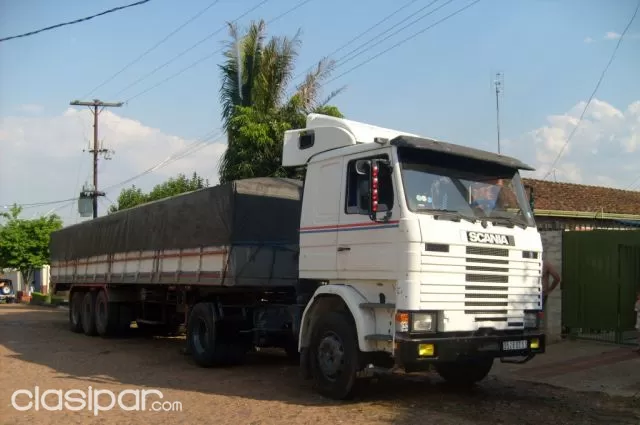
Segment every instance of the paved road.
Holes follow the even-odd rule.
[[[327,401],[311,391],[309,384],[298,380],[296,367],[289,366],[279,353],[257,353],[246,366],[219,370],[198,368],[180,353],[181,340],[176,338],[131,338],[108,340],[73,334],[66,329],[66,311],[50,309],[0,305],[0,424],[152,423],[158,425],[174,423],[305,424],[418,424],[429,423],[441,425],[485,424],[640,424],[640,408],[638,399],[614,398],[594,393],[578,393],[545,385],[492,377],[471,391],[464,392],[447,388],[436,377],[428,376],[387,378],[367,386],[358,399],[347,403]],[[165,401],[180,401],[182,412],[128,412],[117,408],[94,416],[92,411],[18,411],[11,407],[11,394],[18,389],[33,389],[37,384],[41,393],[47,389],[71,390],[106,389],[118,392],[127,389],[151,388],[161,390]],[[50,405],[58,401],[55,395],[47,399]],[[18,398],[19,403],[28,403],[25,395]],[[131,405],[131,395],[124,398],[126,405]],[[109,400],[103,398],[100,403],[107,405]]]

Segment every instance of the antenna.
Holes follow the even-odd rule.
[[[498,153],[501,154],[500,135],[500,116],[499,101],[500,95],[503,91],[504,85],[503,73],[497,72],[494,80],[496,101],[496,115],[497,137],[497,141]]]

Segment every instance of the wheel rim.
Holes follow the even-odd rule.
[[[194,329],[192,336],[193,348],[200,354],[204,353],[208,347],[209,335],[210,331],[205,321],[200,319],[199,319],[197,323],[195,324]]]
[[[344,366],[344,349],[342,341],[338,335],[332,332],[327,332],[318,345],[317,355],[319,368],[323,375],[330,381],[335,381],[340,375]]]

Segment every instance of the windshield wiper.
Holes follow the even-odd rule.
[[[496,219],[498,223],[504,223],[505,221],[513,226],[514,225],[518,225],[516,226],[523,228],[521,229],[526,229],[528,224],[524,221],[514,216],[508,215],[497,215],[499,216],[488,217],[488,221],[492,222]],[[498,220],[503,220],[501,221]]]
[[[461,212],[454,210],[440,209],[432,208],[428,208],[422,207],[424,208],[417,208],[418,211],[423,212],[429,212],[433,213],[433,217],[437,220],[441,215],[447,218],[452,219],[458,219],[454,221],[459,221],[462,219],[466,220],[472,223],[476,223],[478,220],[476,217],[463,214]]]

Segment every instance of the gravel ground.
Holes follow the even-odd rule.
[[[276,352],[254,354],[247,365],[228,369],[201,369],[180,353],[183,340],[176,338],[154,338],[134,337],[109,340],[70,333],[67,328],[67,312],[63,310],[0,304],[0,423],[7,424],[97,423],[102,424],[146,423],[158,425],[174,423],[303,424],[411,424],[434,423],[440,425],[485,424],[640,424],[640,400],[617,398],[595,393],[578,393],[545,385],[512,381],[490,377],[473,390],[465,391],[450,389],[432,375],[389,377],[367,385],[355,401],[338,403],[324,399],[313,392],[308,382],[298,380],[297,367],[288,365],[283,354]],[[73,411],[16,411],[11,404],[11,394],[18,389],[32,389],[39,387],[41,393],[47,389],[78,390],[87,391],[88,387],[118,391],[129,389],[153,388],[162,391],[165,401],[179,401],[182,405],[181,411],[149,412],[130,412],[117,408],[94,415],[91,410]],[[20,396],[19,403],[28,403],[27,398]],[[48,398],[50,404],[55,404],[56,396]],[[131,395],[123,399],[130,406]],[[106,398],[101,400],[102,405],[109,404]]]

